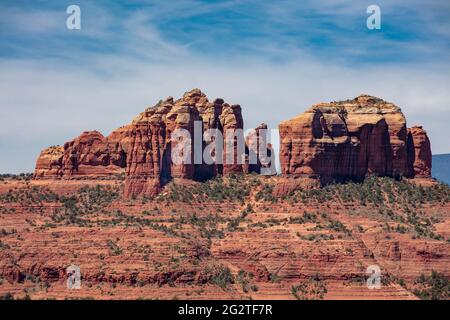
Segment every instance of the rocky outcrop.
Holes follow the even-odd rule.
[[[80,136],[73,140],[64,144],[64,152],[62,164],[62,172],[64,177],[81,176],[106,176],[116,174],[120,174],[121,170],[125,163],[125,153],[117,151],[102,134],[97,131],[88,131],[82,133]]]
[[[241,113],[241,107],[238,105],[231,105],[224,104],[222,110],[219,120],[222,126],[224,143],[223,144],[223,174],[238,173],[243,173],[243,168],[245,153],[244,149],[238,149],[238,140],[244,141],[243,131],[243,119]],[[245,148],[245,146],[241,144],[243,148]]]
[[[104,137],[99,131],[85,131],[78,137],[64,144],[64,146],[51,147],[42,151],[37,161],[34,176],[35,179],[46,178],[65,178],[69,179],[73,178],[90,177],[108,176],[120,174],[126,163],[126,143],[128,132],[128,127],[122,127],[113,132],[110,136]]]
[[[117,131],[113,132],[110,136],[105,138],[102,134],[96,131],[88,131],[84,132],[78,137],[71,141],[65,143],[63,147],[59,146],[48,148],[42,151],[37,161],[34,178],[71,178],[90,177],[109,176],[119,174],[125,166],[126,152],[122,147],[121,139],[126,136],[126,132],[122,128]]]
[[[409,176],[421,178],[431,178],[432,157],[430,141],[425,130],[420,126],[415,126],[408,129],[408,166]]]
[[[177,143],[181,143],[171,137],[171,134],[177,129],[184,129],[193,133],[194,125],[194,121],[199,119],[197,110],[189,105],[185,105],[180,101],[174,103],[173,98],[170,97],[164,101],[159,102],[156,106],[149,108],[134,119],[130,127],[129,138],[130,141],[127,160],[125,194],[126,196],[135,195],[152,195],[158,192],[161,186],[172,178],[179,178],[192,179],[194,176],[194,164],[192,156],[189,163],[177,164],[172,161],[171,157],[172,149],[177,147]],[[192,146],[192,142],[188,142]]]
[[[280,150],[280,161],[283,174],[292,177],[314,178],[320,180],[322,185],[334,181],[344,181],[349,180],[362,181],[367,175],[374,174],[381,176],[409,176],[413,175],[408,167],[408,157],[406,120],[400,108],[391,103],[378,98],[366,95],[362,95],[354,99],[346,101],[316,104],[302,114],[290,120],[281,123],[279,127],[281,143]]]
[[[62,161],[64,153],[64,148],[61,146],[53,146],[43,150],[40,154],[37,160],[36,165],[34,176],[36,178],[59,178],[62,174]]]
[[[243,167],[245,173],[254,173],[266,175],[276,175],[275,158],[275,153],[272,147],[272,144],[267,142],[267,132],[268,128],[267,124],[263,123],[257,127],[250,131],[246,138],[246,160]]]
[[[198,89],[192,89],[177,100],[170,97],[139,114],[131,123],[116,130],[106,137],[96,131],[88,131],[61,147],[52,147],[42,151],[38,159],[34,177],[38,179],[57,178],[68,179],[93,178],[117,175],[125,171],[125,196],[154,195],[171,179],[180,179],[202,181],[221,175],[240,173],[276,174],[274,153],[271,145],[266,140],[267,125],[261,124],[244,139],[242,131],[244,124],[240,105],[229,105],[221,98],[211,101]],[[419,177],[430,178],[431,166],[431,153],[429,140],[421,127],[406,128],[406,119],[398,106],[375,97],[362,95],[352,100],[316,104],[302,114],[280,124],[280,161],[284,182],[277,185],[275,193],[284,194],[300,187],[313,187],[326,184],[332,181],[363,180],[367,175]]]
[[[43,151],[38,159],[34,178],[54,178],[73,179],[115,175],[125,171],[125,196],[140,195],[155,195],[163,185],[173,178],[202,181],[224,174],[243,173],[249,150],[246,146],[243,135],[243,119],[240,105],[228,105],[220,98],[210,102],[204,93],[197,88],[185,93],[181,99],[175,100],[171,97],[146,110],[133,119],[132,123],[116,130],[107,137],[96,131],[85,132],[75,139],[64,144],[64,147],[50,148]],[[204,160],[204,154],[210,154],[211,161]],[[261,163],[258,168],[251,168],[256,172],[260,171]]]
[[[185,93],[183,97],[176,101],[171,97],[146,110],[133,120],[129,136],[129,148],[127,156],[125,196],[138,195],[153,195],[158,192],[163,185],[174,178],[203,181],[220,174],[243,173],[242,163],[236,160],[243,157],[245,150],[239,150],[238,146],[233,143],[227,143],[227,131],[234,143],[242,132],[235,129],[243,129],[243,122],[240,105],[228,105],[221,99],[217,99],[212,102],[198,88]],[[215,141],[209,138],[209,134],[203,139],[204,132],[213,133],[215,129],[222,134],[221,143],[224,149],[222,154],[214,154],[218,151],[210,145]],[[204,161],[202,156],[208,146],[213,152],[213,158],[221,157],[224,162],[216,161],[209,163]],[[177,151],[179,142],[191,150],[189,158]],[[177,129],[184,129],[189,135],[190,139],[186,136],[173,136]],[[195,159],[195,149],[201,161]],[[180,159],[172,159],[172,155],[178,155]]]

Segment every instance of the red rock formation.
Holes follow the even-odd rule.
[[[425,130],[420,126],[415,126],[408,129],[408,159],[409,177],[430,178],[431,176],[432,157],[430,141]]]
[[[245,160],[244,156],[245,152],[245,145],[242,144],[238,145],[238,141],[244,142],[243,131],[243,120],[240,105],[230,105],[225,103],[223,99],[218,98],[211,103],[203,97],[195,105],[198,110],[203,123],[203,133],[207,130],[218,130],[222,135],[222,140],[221,144],[223,148],[223,152],[215,154],[215,159],[221,158],[223,160],[211,165],[203,164],[196,168],[196,173],[199,180],[204,180],[208,178],[213,177],[218,174],[223,174],[242,173]],[[211,141],[205,141],[204,147],[212,143]],[[199,93],[193,90],[193,93],[198,95]]]
[[[162,185],[172,178],[194,179],[195,168],[193,160],[193,154],[191,152],[190,163],[183,162],[182,164],[172,162],[172,149],[177,147],[178,140],[172,138],[172,133],[178,129],[184,129],[191,134],[194,130],[194,121],[199,120],[198,111],[191,105],[193,100],[191,95],[185,94],[185,99],[180,99],[174,103],[173,98],[170,97],[164,101],[159,103],[154,107],[148,109],[135,118],[130,126],[129,145],[126,174],[125,196],[136,195],[153,195],[158,192]],[[193,149],[193,140],[189,144]]]
[[[281,143],[280,152],[280,161],[283,174],[299,177],[317,178],[324,184],[334,181],[356,180],[361,181],[366,175],[373,174],[384,176],[393,176],[408,175],[407,157],[407,135],[405,118],[398,107],[381,99],[365,95],[342,102],[322,103],[313,106],[302,114],[290,120],[281,123],[279,127]]]
[[[130,126],[129,143],[127,155],[127,162],[125,192],[125,196],[138,195],[153,195],[159,192],[160,188],[172,178],[191,179],[203,181],[219,174],[225,174],[237,172],[242,172],[242,165],[238,164],[224,165],[217,163],[208,164],[203,162],[196,164],[194,157],[194,148],[199,148],[202,152],[210,142],[202,140],[202,135],[206,130],[215,129],[221,132],[230,129],[242,129],[243,123],[240,106],[230,106],[221,99],[216,99],[212,104],[198,88],[184,94],[182,98],[176,101],[171,97],[146,110],[137,117]],[[176,150],[178,142],[182,144],[184,140],[191,149],[189,161],[185,158],[182,163],[177,162],[172,159],[172,150]],[[191,140],[187,140],[183,137],[179,140],[174,138],[173,133],[178,129],[183,129],[190,134]],[[223,156],[233,151],[236,159],[239,153],[235,146],[232,151],[225,149]],[[199,132],[196,132],[195,125],[196,120],[200,123]],[[226,144],[223,140],[224,149]]]
[[[122,148],[120,141],[125,135],[122,128],[114,132],[107,139],[100,133],[96,131],[91,131],[85,132],[73,140],[65,143],[64,146],[51,147],[42,151],[37,161],[34,178],[71,178],[90,177],[107,176],[119,174],[125,166],[126,153]]]
[[[123,126],[115,130],[108,136],[106,138],[109,147],[111,159],[111,163],[122,168],[125,168],[126,164],[126,155],[129,147],[130,141],[130,135],[131,125],[126,125],[128,126]]]
[[[66,178],[74,179],[116,175],[126,169],[125,196],[140,195],[155,195],[171,178],[204,181],[219,174],[252,173],[275,174],[273,149],[266,143],[265,124],[258,127],[244,144],[242,114],[240,105],[229,105],[219,98],[212,102],[197,88],[184,94],[182,98],[175,101],[170,97],[138,115],[130,124],[114,131],[107,137],[96,131],[85,132],[62,147],[53,147],[42,151],[36,165],[35,178]],[[419,128],[412,128],[407,135],[405,118],[397,106],[374,97],[363,95],[352,100],[317,104],[299,116],[280,124],[280,158],[282,173],[289,176],[285,183],[277,187],[281,193],[299,186],[316,186],[315,179],[323,185],[331,181],[362,180],[369,174],[395,176],[399,175],[429,177],[431,165],[429,142],[425,132]],[[211,161],[206,161],[203,156],[209,153],[212,157]],[[262,161],[265,152],[270,161]],[[248,162],[256,155],[256,163]],[[175,136],[180,130],[185,136]],[[180,146],[186,146],[189,150],[180,150]],[[299,178],[305,181],[292,181]]]
[[[217,175],[243,172],[243,164],[245,152],[245,143],[237,144],[236,140],[243,139],[243,122],[240,105],[228,105],[221,98],[211,102],[198,88],[185,93],[183,97],[176,101],[171,97],[146,110],[135,118],[131,124],[120,128],[105,137],[97,131],[85,132],[77,138],[64,144],[64,148],[45,149],[41,154],[37,162],[34,178],[72,178],[106,176],[120,173],[122,168],[126,168],[126,178],[125,195],[148,195],[157,193],[161,186],[172,178],[206,180]],[[221,140],[224,150],[214,155],[215,159],[222,159],[223,163],[219,161],[208,163],[194,161],[195,147],[202,152],[212,141],[203,140],[203,133],[210,129],[218,130],[222,135]],[[172,159],[172,151],[180,150],[180,143],[185,144],[191,148],[189,159],[180,152],[174,152],[174,155],[179,155],[182,159]],[[182,133],[190,134],[190,140],[186,137],[174,137],[173,132],[181,132],[177,129],[183,129]],[[231,144],[227,144],[227,131],[230,135]],[[195,128],[196,120],[199,124],[199,133]]]
[[[238,173],[243,173],[243,165],[245,161],[245,145],[237,143],[240,141],[244,142],[243,131],[243,121],[241,113],[241,107],[238,105],[232,105],[224,104],[221,115],[219,117],[223,132],[223,136],[224,140],[223,145],[223,174]],[[240,145],[241,149],[238,148]]]
[[[59,178],[62,174],[62,161],[64,153],[64,148],[60,146],[53,146],[45,149],[41,152],[37,161],[34,176],[34,178]]]
[[[246,138],[246,160],[244,166],[244,173],[255,173],[267,175],[276,175],[275,160],[275,154],[271,144],[267,142],[267,124],[263,123],[256,128],[250,131]]]
[[[80,136],[73,140],[64,144],[64,154],[62,163],[63,165],[62,169],[64,177],[79,176],[100,176],[118,174],[121,172],[121,167],[113,163],[112,150],[111,150],[107,139],[100,133],[96,131],[89,131],[81,134]],[[120,162],[120,158],[115,160]]]
[[[213,159],[222,158],[222,154],[218,153],[215,142],[217,132],[223,132],[222,125],[220,122],[219,117],[222,112],[224,102],[223,99],[217,99],[212,103],[202,99],[203,100],[195,105],[199,111],[202,122],[202,131],[205,135],[204,139],[201,143],[201,147],[205,154],[207,154]],[[195,164],[195,179],[199,181],[204,181],[217,175],[223,173],[223,166],[215,161],[212,163],[203,162],[202,164]],[[195,149],[199,147],[199,145],[195,145]],[[221,141],[223,142],[223,137]]]

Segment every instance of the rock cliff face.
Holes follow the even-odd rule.
[[[42,151],[37,161],[34,177],[38,179],[41,178],[56,178],[60,177],[71,178],[89,177],[108,176],[121,173],[121,168],[125,167],[126,153],[122,148],[121,140],[125,137],[126,133],[119,130],[112,133],[109,137],[105,137],[100,133],[96,131],[90,131],[84,132],[78,137],[71,141],[65,143],[64,146],[56,146],[48,148]]]
[[[116,130],[106,137],[96,131],[88,131],[61,147],[51,147],[42,151],[37,161],[34,177],[38,179],[56,178],[73,179],[112,176],[125,172],[125,196],[144,195],[155,195],[170,179],[181,179],[203,181],[219,175],[239,173],[251,173],[276,174],[274,153],[270,144],[266,140],[267,125],[263,124],[258,127],[244,139],[242,130],[244,125],[240,105],[228,105],[222,98],[211,102],[198,88],[185,93],[181,99],[175,100],[170,97],[138,115],[131,123]],[[429,178],[431,171],[431,156],[430,143],[425,131],[420,127],[406,128],[406,120],[399,107],[384,100],[366,95],[362,95],[352,100],[316,104],[302,114],[280,124],[280,162],[284,180],[298,180],[279,184],[276,191],[282,194],[299,186],[308,187],[327,184],[332,181],[363,180],[367,175],[398,176]],[[209,160],[205,159],[206,154],[210,156]]]
[[[246,137],[246,160],[243,167],[245,173],[254,173],[266,175],[276,175],[275,161],[275,154],[273,149],[272,144],[267,142],[267,132],[268,128],[267,124],[263,123],[262,124],[250,131],[250,132]]]
[[[90,131],[82,133],[79,137],[71,141],[64,144],[64,152],[62,164],[62,173],[64,177],[81,176],[101,176],[119,174],[125,163],[125,153],[117,150],[113,144],[110,144],[109,140],[100,133],[96,131]]]
[[[279,127],[281,143],[280,150],[280,160],[282,172],[286,176],[297,177],[314,178],[320,180],[322,185],[334,181],[344,181],[349,180],[362,181],[367,175],[374,174],[382,176],[406,176],[413,177],[418,172],[427,172],[419,167],[431,167],[431,163],[424,161],[431,152],[429,142],[417,129],[411,130],[409,135],[413,145],[422,151],[421,158],[417,160],[417,171],[410,171],[409,154],[413,148],[408,148],[408,134],[405,118],[399,107],[378,98],[366,95],[362,95],[354,99],[346,101],[316,104],[302,114],[290,120],[281,123]]]
[[[64,147],[55,147],[44,150],[38,158],[34,178],[73,178],[115,175],[126,171],[125,196],[140,195],[155,195],[165,183],[174,178],[203,181],[221,174],[243,173],[249,151],[245,144],[241,145],[237,141],[244,141],[243,132],[243,121],[240,105],[228,105],[223,99],[216,99],[212,102],[198,89],[193,89],[176,101],[170,97],[138,115],[129,125],[119,128],[106,137],[96,131],[85,132],[75,139],[64,144]],[[198,155],[209,152],[213,161],[195,161],[195,149]],[[190,157],[177,151],[184,145],[191,149]],[[181,132],[189,133],[190,138],[183,135],[175,136],[174,132],[180,133],[179,129],[186,130]],[[258,163],[251,169],[255,172],[260,172]],[[215,145],[223,147],[223,153],[216,150]],[[180,157],[172,159],[172,151]],[[218,131],[222,135],[216,137]],[[222,162],[214,161],[222,158]]]
[[[129,134],[130,141],[127,160],[125,194],[127,196],[139,194],[142,195],[151,195],[157,193],[162,185],[172,178],[194,179],[194,165],[191,157],[190,163],[178,164],[173,162],[171,158],[172,148],[176,148],[178,143],[183,143],[183,141],[172,141],[171,135],[175,129],[184,129],[193,133],[194,125],[194,121],[199,119],[198,111],[193,107],[178,101],[174,103],[173,98],[169,97],[164,101],[159,102],[157,105],[146,110],[133,120]],[[192,142],[185,141],[191,146]]]
[[[236,129],[243,129],[243,122],[240,105],[229,105],[221,99],[217,99],[212,102],[197,88],[184,94],[182,98],[175,101],[170,97],[143,112],[133,121],[129,135],[130,139],[127,161],[125,196],[136,195],[154,195],[168,181],[175,178],[203,181],[220,174],[243,173],[242,163],[227,163],[227,156],[230,155],[230,159],[237,159],[244,156],[245,150],[240,150],[233,143],[226,144],[226,132],[234,133]],[[208,130],[217,130],[222,134],[221,143],[224,147],[223,158],[223,164],[215,162],[211,163],[195,161],[195,149],[201,150],[200,157],[213,139],[201,139],[202,135]],[[177,143],[186,144],[191,151],[189,159],[177,152],[174,153],[183,159],[182,163],[172,158],[172,151],[178,150]],[[190,139],[182,135],[176,139],[173,134],[176,129],[183,129],[190,135]],[[216,158],[221,154],[212,154]]]
[[[56,178],[61,176],[62,172],[61,170],[62,166],[62,161],[64,153],[64,148],[60,146],[53,146],[42,150],[37,161],[34,176],[36,178]]]
[[[425,130],[420,126],[415,126],[408,129],[408,161],[409,175],[412,176],[422,178],[431,178],[432,156],[430,144],[430,141]]]

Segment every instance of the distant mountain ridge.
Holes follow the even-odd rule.
[[[442,181],[448,184],[450,184],[450,165],[449,167],[450,159],[450,154],[441,154],[437,155],[433,155],[432,160],[432,176],[437,179]]]

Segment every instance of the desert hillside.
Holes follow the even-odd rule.
[[[124,180],[118,179],[96,181],[32,181],[8,179],[0,183],[0,294],[7,297],[41,299],[211,299],[216,298],[245,299],[406,299],[429,298],[448,298],[450,219],[450,188],[438,183],[426,188],[388,178],[368,178],[362,183],[333,184],[321,189],[300,189],[281,197],[274,197],[273,191],[282,178],[251,175],[245,177],[232,175],[201,182],[172,181],[154,198],[122,198]],[[81,290],[69,290],[66,285],[66,268],[72,264],[79,266],[82,276]],[[367,268],[372,265],[380,266],[382,288],[370,290],[366,284]]]

